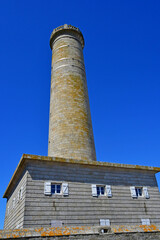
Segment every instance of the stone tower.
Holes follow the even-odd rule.
[[[42,235],[47,239],[74,239],[74,237],[80,239],[80,235],[85,239],[106,239],[108,235],[102,236],[103,233],[111,233],[115,232],[119,236],[124,232],[136,233],[142,230],[146,231],[160,231],[160,196],[155,176],[156,173],[160,172],[160,168],[134,165],[122,164],[96,161],[95,151],[89,106],[83,58],[83,51],[84,41],[81,32],[76,28],[69,25],[64,25],[54,30],[51,36],[52,60],[51,94],[50,111],[49,148],[49,154],[51,157],[23,154],[19,163],[8,185],[3,197],[7,199],[5,219],[4,227],[5,231],[0,231],[0,239],[12,239],[16,237],[19,239],[42,239]],[[143,237],[136,235],[140,239],[147,239]],[[155,239],[153,234],[153,237],[149,235],[149,239]],[[114,240],[116,235],[110,236]],[[91,232],[95,234],[90,237]]]
[[[51,82],[50,103],[49,134],[48,155],[57,157],[81,160],[94,161],[96,160],[96,156],[92,126],[90,111],[88,94],[84,62],[83,55],[84,39],[82,34],[78,28],[66,24],[53,30],[50,40],[50,44],[52,51],[52,61]]]

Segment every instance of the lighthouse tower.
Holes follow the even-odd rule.
[[[52,51],[52,60],[51,81],[50,104],[49,131],[48,156],[50,156],[73,159],[95,161],[96,157],[92,126],[90,111],[88,94],[85,70],[83,55],[84,39],[82,34],[78,28],[66,24],[57,28],[51,33],[50,44]]]
[[[0,232],[0,237],[6,235],[8,239],[12,236],[26,237],[33,238],[39,234],[38,238],[52,236],[57,239],[58,235],[63,238],[63,232],[71,239],[68,235],[72,232],[77,240],[77,229],[79,229],[81,235],[89,239],[92,228],[98,239],[100,239],[97,234],[102,233],[106,233],[110,228],[117,233],[129,228],[131,232],[139,232],[145,224],[144,229],[159,229],[159,225],[153,225],[160,223],[160,196],[155,176],[156,173],[160,172],[160,168],[153,167],[103,162],[96,161],[96,157],[90,111],[83,55],[84,40],[82,34],[79,29],[69,25],[64,25],[54,29],[50,39],[50,44],[52,51],[52,63],[49,124],[49,137],[48,156],[43,156],[27,154],[23,154],[17,167],[7,187],[3,197],[7,199],[4,229],[8,229],[24,228],[24,230],[17,230],[13,232],[10,230],[6,230],[4,235]],[[151,224],[151,227],[145,226]]]

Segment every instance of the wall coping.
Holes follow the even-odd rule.
[[[60,26],[56,28],[55,28],[51,34],[50,41],[50,46],[52,50],[52,44],[57,36],[58,36],[64,33],[70,32],[74,32],[77,36],[80,42],[81,42],[82,48],[84,48],[84,40],[83,35],[79,28],[76,27],[71,25],[65,24]]]
[[[80,235],[93,235],[114,234],[132,233],[143,232],[160,232],[160,226],[156,225],[116,225],[111,227],[101,226],[74,226],[66,227],[68,226],[61,227],[43,228],[36,228],[20,229],[16,229],[0,230],[0,239],[21,238],[26,237],[24,238],[35,237],[46,237],[59,236]],[[108,229],[107,233],[102,233],[103,228],[104,229]]]

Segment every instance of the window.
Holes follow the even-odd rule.
[[[20,225],[18,223],[15,228],[18,229],[19,229]]]
[[[12,202],[13,210],[15,207],[15,198],[13,198]]]
[[[139,197],[143,196],[142,195],[142,187],[135,187],[136,196]]]
[[[10,211],[8,210],[10,210],[8,205],[7,210],[7,215],[8,213],[8,216]]]
[[[110,226],[110,220],[108,219],[100,219],[100,226]]]
[[[23,194],[23,188],[22,186],[18,192],[17,202],[19,202],[20,199],[21,201]]]
[[[150,225],[150,219],[141,219],[142,226],[143,225]]]
[[[146,199],[149,199],[150,197],[148,192],[148,188],[147,187],[143,187],[143,194]]]
[[[68,196],[69,194],[69,190],[68,183],[65,182],[61,183],[44,182],[44,194],[49,196],[52,195],[60,194],[62,195],[63,193],[63,196]]]
[[[148,188],[146,187],[135,187],[134,186],[130,187],[130,189],[132,198],[136,198],[143,197],[147,199],[151,198],[150,197],[148,192]]]
[[[97,192],[97,196],[104,195],[105,193],[105,186],[96,186]]]
[[[112,196],[111,186],[109,185],[98,185],[92,184],[92,196],[94,197],[103,196],[107,196],[109,198],[113,197]]]
[[[17,204],[19,202],[20,198],[20,191],[18,191],[17,198]]]
[[[61,184],[51,184],[51,194],[60,194],[61,192]]]
[[[62,227],[63,222],[59,220],[51,220],[51,227]]]

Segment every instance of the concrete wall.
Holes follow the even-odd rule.
[[[20,176],[19,180],[18,180],[15,188],[13,188],[11,193],[7,200],[5,217],[4,228],[5,229],[23,228],[24,218],[25,204],[26,186],[27,172],[25,172]],[[9,206],[9,210],[8,212],[8,208]],[[22,191],[21,193],[19,192]]]
[[[85,166],[78,164],[57,163],[35,162],[28,163],[27,170],[28,170],[27,179],[27,183],[25,207],[24,228],[35,227],[47,227],[51,226],[51,220],[59,220],[63,222],[63,224],[68,226],[75,225],[99,225],[99,219],[110,219],[111,225],[128,224],[141,224],[141,218],[150,218],[151,224],[160,222],[160,197],[154,172],[134,169],[130,169],[111,168],[95,166]],[[58,195],[46,196],[44,194],[44,181],[61,182],[68,182],[69,186],[69,196]],[[111,199],[106,196],[96,197],[92,197],[91,184],[98,184],[111,185],[113,195]],[[150,199],[146,199],[142,197],[137,199],[132,199],[130,191],[130,186],[147,186],[150,195]]]

